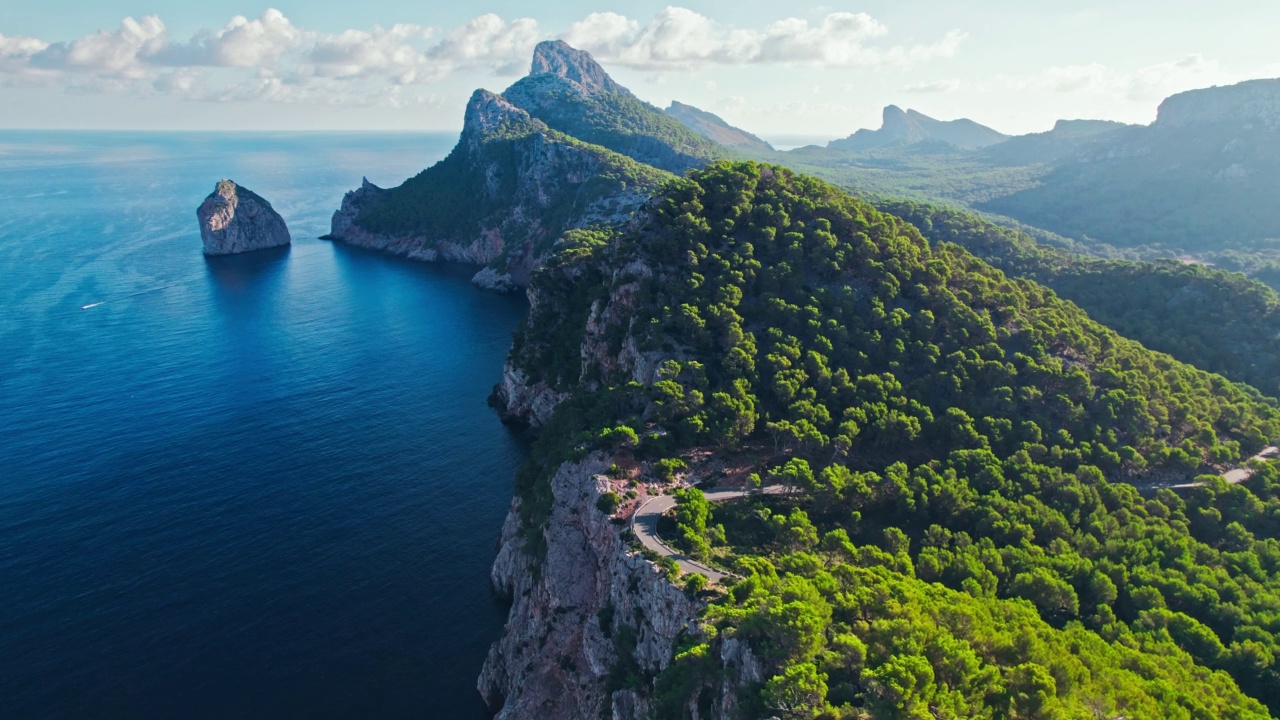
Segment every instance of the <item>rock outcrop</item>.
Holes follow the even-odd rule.
[[[989,146],[1006,140],[1009,136],[969,119],[964,118],[948,121],[940,121],[913,110],[904,110],[891,104],[883,110],[881,128],[877,130],[861,129],[847,138],[830,142],[827,147],[832,149],[857,151],[888,147],[901,147],[925,141],[940,141],[962,149],[971,149]]]
[[[753,134],[731,125],[717,115],[683,103],[673,101],[665,112],[670,116],[704,137],[723,146],[739,150],[759,152],[770,152],[775,149],[768,143]]]
[[[589,96],[601,92],[631,94],[629,90],[614,81],[594,59],[588,52],[574,48],[561,40],[540,42],[536,47],[531,65],[530,75],[552,74],[563,78],[571,83],[585,95]]]
[[[490,405],[496,409],[504,422],[536,428],[546,425],[553,415],[556,407],[567,397],[568,393],[556,390],[543,380],[531,384],[524,371],[508,360],[504,366],[502,381],[495,386],[490,397]]]
[[[228,179],[217,182],[214,190],[197,209],[204,255],[225,255],[289,245],[291,238],[284,220],[265,199]]]

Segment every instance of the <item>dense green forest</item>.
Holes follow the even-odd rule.
[[[750,459],[759,480],[797,488],[793,496],[704,508],[696,491],[681,495],[679,520],[689,550],[731,565],[744,579],[713,595],[702,634],[691,635],[669,669],[652,680],[659,717],[680,717],[707,699],[720,643],[733,636],[747,641],[765,664],[767,679],[742,691],[751,717],[947,718],[1262,718],[1280,710],[1276,655],[1280,650],[1280,472],[1264,466],[1244,485],[1229,485],[1217,475],[1280,435],[1280,411],[1259,393],[1176,361],[1116,334],[1035,281],[1008,276],[953,243],[930,244],[914,226],[811,177],[755,163],[719,163],[668,184],[634,231],[569,233],[532,282],[540,300],[516,339],[511,358],[534,378],[574,391],[539,438],[516,486],[531,552],[537,553],[555,465],[594,448],[615,448],[623,437],[661,478],[699,467],[694,450]],[[615,298],[611,325],[592,334],[616,353],[628,342],[667,357],[658,381],[646,387],[583,365],[579,352],[592,306]],[[1132,484],[1199,477],[1203,484],[1179,496],[1166,489],[1143,496]],[[618,684],[645,684],[619,657]]]
[[[1252,385],[1269,395],[1280,396],[1280,299],[1272,289],[1238,274],[1197,264],[1174,261],[1138,262],[1089,258],[1038,243],[1025,233],[994,224],[971,213],[907,201],[877,201],[877,208],[915,224],[931,242],[954,242],[1007,274],[1036,280],[1087,311],[1093,319],[1128,337],[1197,367]]]

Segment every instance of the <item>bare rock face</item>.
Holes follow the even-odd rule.
[[[536,428],[546,425],[552,417],[555,409],[569,394],[552,389],[544,380],[531,384],[523,371],[508,360],[504,367],[502,381],[495,385],[489,401],[491,406],[496,409],[504,422]]]
[[[631,660],[644,671],[657,673],[671,661],[678,637],[692,628],[700,606],[658,572],[654,565],[624,544],[615,525],[595,505],[609,483],[602,473],[609,467],[609,457],[597,452],[579,462],[563,464],[552,481],[554,505],[544,531],[546,552],[540,563],[525,551],[518,513],[514,507],[503,529],[500,549],[490,577],[496,590],[513,602],[504,636],[492,647],[477,685],[482,695],[500,720],[523,718],[574,718],[627,717],[639,720],[647,715],[645,698],[632,696],[613,698],[604,681],[619,658],[614,641],[626,626],[636,639]]]
[[[222,179],[197,210],[204,255],[224,255],[289,245],[291,241],[289,232],[283,219],[265,199],[227,179]]]
[[[530,75],[552,74],[561,77],[573,84],[583,94],[589,96],[599,92],[609,92],[631,94],[628,90],[614,81],[594,59],[588,52],[574,48],[561,40],[541,42],[536,46],[531,66]]]

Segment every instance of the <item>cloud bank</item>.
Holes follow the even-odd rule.
[[[66,41],[0,35],[0,85],[56,86],[75,92],[153,93],[207,101],[255,100],[363,105],[431,102],[430,85],[464,70],[511,76],[525,72],[535,43],[556,36],[589,51],[605,63],[656,73],[716,66],[790,65],[817,68],[908,68],[916,64],[954,55],[966,36],[954,30],[930,44],[902,45],[886,41],[890,29],[866,13],[832,12],[815,23],[795,18],[782,19],[758,29],[729,26],[689,9],[669,6],[645,23],[614,12],[592,13],[557,34],[528,18],[509,20],[487,13],[451,29],[402,24],[326,34],[298,27],[278,9],[268,9],[255,19],[237,15],[219,28],[202,30],[187,38],[173,38],[160,16],[126,17],[117,28]]]

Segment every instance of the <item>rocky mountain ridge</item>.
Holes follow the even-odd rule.
[[[469,101],[459,143],[446,159],[395,189],[381,189],[365,181],[359,189],[349,192],[332,218],[330,238],[354,245],[427,261],[444,260],[486,265],[472,280],[485,289],[507,291],[523,285],[539,262],[539,253],[566,229],[624,222],[665,177],[662,172],[641,165],[602,148],[557,133],[502,96],[478,89]]]
[[[535,50],[530,74],[500,94],[478,89],[468,102],[459,143],[448,157],[397,188],[383,189],[364,181],[361,187],[347,193],[332,219],[329,239],[425,261],[443,260],[485,265],[472,280],[485,290],[508,291],[524,286],[550,244],[568,229],[624,223],[656,187],[669,177],[661,168],[680,170],[700,165],[714,154],[715,146],[634,96],[610,78],[589,54],[557,41],[540,43]]]
[[[859,151],[885,147],[904,146],[928,140],[941,141],[962,149],[972,149],[992,145],[1007,140],[1009,136],[966,118],[944,121],[940,121],[913,110],[904,110],[894,105],[890,105],[884,108],[882,115],[882,127],[876,130],[861,129],[845,139],[832,141],[826,146],[831,149]]]

